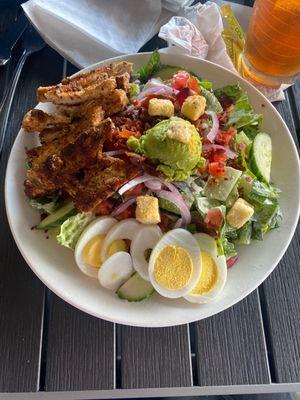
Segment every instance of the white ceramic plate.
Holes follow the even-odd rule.
[[[228,279],[222,295],[213,303],[198,305],[192,304],[182,299],[167,299],[155,294],[147,301],[139,303],[130,303],[120,300],[115,294],[100,287],[98,280],[90,278],[81,273],[76,265],[71,251],[58,245],[54,238],[46,239],[44,232],[29,229],[39,221],[39,213],[30,207],[23,191],[23,183],[25,176],[25,158],[24,147],[31,147],[37,143],[37,138],[20,130],[12,149],[7,168],[6,176],[5,195],[8,220],[15,240],[23,256],[36,275],[55,293],[70,304],[90,314],[103,319],[123,324],[148,327],[158,327],[182,324],[206,318],[226,309],[244,298],[262,283],[275,267],[285,252],[291,240],[297,223],[299,212],[299,163],[296,148],[288,128],[276,110],[267,99],[248,83],[227,70],[212,63],[181,55],[173,55],[161,54],[162,62],[166,64],[181,65],[207,79],[213,82],[215,88],[228,84],[233,84],[238,81],[247,92],[255,111],[263,114],[264,118],[262,129],[271,135],[273,143],[272,179],[282,191],[280,202],[283,212],[284,219],[281,227],[268,234],[263,242],[257,241],[248,246],[238,248],[239,260],[228,272]],[[101,62],[87,69],[103,66],[113,61],[126,60],[133,62],[136,70],[149,59],[149,53],[120,57]],[[43,109],[47,110],[47,105],[43,104]]]

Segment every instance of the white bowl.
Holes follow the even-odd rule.
[[[37,138],[20,130],[12,149],[8,163],[6,175],[5,192],[6,209],[10,227],[17,245],[26,261],[34,272],[53,292],[72,305],[94,316],[118,323],[129,325],[149,327],[157,327],[177,325],[203,319],[226,309],[244,298],[262,283],[275,267],[285,252],[291,240],[297,223],[299,212],[299,163],[296,148],[288,128],[277,111],[265,97],[247,82],[227,70],[212,63],[181,55],[160,54],[163,64],[180,65],[213,82],[215,88],[239,82],[246,91],[256,112],[264,114],[262,130],[270,134],[273,142],[273,156],[272,179],[282,191],[280,202],[284,218],[280,228],[272,231],[266,236],[264,241],[254,241],[251,245],[238,248],[239,260],[228,272],[228,279],[222,295],[214,302],[206,304],[196,305],[181,299],[167,299],[155,294],[147,301],[139,303],[130,303],[119,299],[115,294],[100,287],[97,279],[90,278],[80,272],[74,261],[73,252],[58,245],[54,238],[46,239],[44,232],[29,229],[39,221],[39,213],[30,207],[23,190],[23,183],[25,176],[25,147],[31,147],[37,143]],[[145,53],[119,57],[101,62],[86,69],[91,69],[105,65],[115,61],[126,60],[133,62],[136,69],[145,64],[149,57],[149,53]],[[42,106],[47,111],[47,104]]]

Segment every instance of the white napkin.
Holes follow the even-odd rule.
[[[181,11],[182,17],[172,17],[169,22],[160,28],[159,36],[168,42],[169,47],[166,52],[173,53],[183,52],[186,54],[201,58],[205,58],[230,70],[238,74],[231,60],[226,51],[226,47],[221,34],[224,28],[221,14],[218,5],[213,2],[208,2],[204,4],[200,4],[190,7],[186,7]],[[252,8],[237,4],[230,3],[236,17],[244,30],[247,31],[250,17],[252,13]],[[270,101],[285,100],[283,89],[285,89],[290,85],[282,85],[280,89],[273,89],[255,85]],[[202,48],[208,44],[208,52],[206,57],[203,53]]]
[[[30,0],[21,5],[28,18],[48,44],[55,49],[67,59],[79,67],[85,67],[101,60],[123,54],[136,52],[153,36],[157,33],[161,25],[165,23],[173,14],[179,12],[181,7],[191,4],[193,0],[59,0]]]
[[[190,54],[200,58],[206,58],[231,70],[236,71],[226,51],[225,45],[221,35],[223,28],[223,22],[217,5],[210,2],[189,7],[193,0],[47,0],[30,0],[22,4],[24,11],[29,19],[47,43],[67,59],[79,67],[85,67],[101,60],[122,54],[135,53],[161,28],[160,36],[173,46],[165,51]],[[230,3],[237,18],[242,26],[246,30],[252,11],[250,7]],[[271,91],[264,88],[259,88],[271,101],[285,99],[282,90]],[[180,15],[170,20],[173,14]]]

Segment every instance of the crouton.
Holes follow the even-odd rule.
[[[160,99],[154,98],[149,100],[148,113],[151,116],[159,116],[172,117],[174,114],[174,106],[172,102],[172,101],[165,99]]]
[[[186,98],[186,99],[182,105],[181,109],[181,113],[186,117],[192,121],[196,121],[200,116],[204,114],[205,109],[206,105],[206,99],[202,96],[198,95],[194,95]]]
[[[136,211],[136,219],[140,222],[144,224],[156,224],[160,222],[161,221],[160,216],[159,209],[158,200],[156,197],[145,195],[147,196],[138,196],[136,200],[137,204]]]
[[[237,229],[241,228],[252,216],[254,212],[253,206],[248,203],[248,202],[241,198],[238,198],[228,213],[226,219],[229,224],[233,227]]]

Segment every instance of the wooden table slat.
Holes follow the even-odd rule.
[[[188,325],[177,326],[177,327],[149,329],[123,326],[121,330],[121,387],[125,389],[161,387],[184,387],[192,385],[190,345]]]
[[[300,321],[299,317],[300,281],[300,265],[299,256],[300,234],[300,226],[298,226],[295,236],[287,252],[277,267],[262,286],[261,293],[262,305],[264,313],[266,317],[266,332],[268,339],[270,358],[272,362],[274,378],[277,383],[300,382]]]
[[[292,241],[282,260],[266,281],[263,284],[260,290],[267,337],[274,378],[276,382],[300,382],[300,324],[299,313],[300,307],[299,303],[300,295],[300,261],[299,257],[300,235],[300,227],[298,223],[298,228]],[[286,93],[287,100],[276,104],[274,104],[286,122],[299,149],[296,132],[296,128],[298,121],[293,117],[297,114],[297,110],[291,110],[290,106],[294,107],[295,103],[290,101]],[[298,91],[299,89],[299,80],[297,84],[294,88],[299,102],[300,98]]]
[[[98,319],[76,309],[52,294],[50,305],[50,315],[48,329],[48,341],[45,386],[45,391],[59,391],[115,389],[115,345],[114,324]]]
[[[198,385],[203,386],[240,385],[270,383],[270,377],[262,324],[260,310],[260,306],[257,292],[255,291],[245,299],[234,306],[210,318],[195,323],[196,333],[195,337],[196,343],[196,350],[198,377]]]
[[[60,64],[60,57],[52,50],[48,48],[30,57],[24,67],[12,106],[11,115],[1,160],[0,173],[1,187],[0,210],[1,230],[6,233],[1,235],[0,262],[0,360],[1,364],[0,383],[0,392],[37,391],[39,384],[40,345],[43,320],[44,286],[26,265],[17,248],[10,232],[6,217],[4,199],[4,181],[7,161],[13,141],[19,129],[23,114],[36,103],[35,89],[42,82],[46,84],[54,81],[59,77],[56,73],[56,66],[61,69]],[[48,71],[45,77],[44,70]]]

